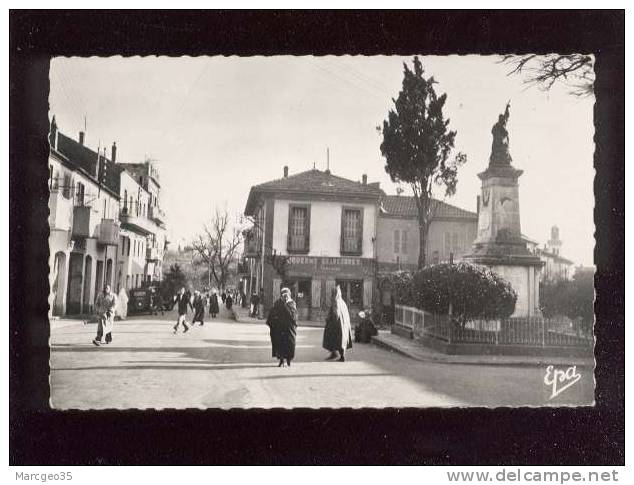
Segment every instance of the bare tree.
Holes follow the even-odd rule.
[[[230,222],[229,215],[226,209],[222,211],[216,208],[212,219],[210,225],[205,225],[203,231],[191,245],[197,259],[206,265],[210,274],[219,288],[225,288],[230,274],[230,265],[236,261],[236,256],[237,250],[242,242],[242,231],[236,227],[230,227]]]
[[[570,93],[579,97],[593,95],[594,78],[593,59],[591,55],[575,54],[562,55],[556,54],[540,55],[536,54],[518,55],[504,55],[501,61],[512,69],[506,75],[520,74],[525,75],[524,84],[536,86],[544,90],[548,90],[557,82],[565,82],[571,89]]]

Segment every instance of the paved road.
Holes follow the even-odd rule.
[[[591,369],[580,369],[582,379],[554,399],[549,401],[550,390],[543,383],[544,369],[531,367],[488,366],[422,363],[371,345],[357,344],[349,353],[346,363],[323,361],[327,353],[321,348],[322,328],[299,327],[296,358],[291,368],[279,368],[271,355],[268,329],[264,323],[250,324],[232,322],[226,314],[186,333],[173,334],[174,313],[163,317],[134,317],[115,324],[114,343],[97,348],[91,344],[97,325],[80,323],[53,329],[51,337],[51,404],[56,409],[161,408],[330,407],[362,407],[531,406],[593,404],[593,381]]]

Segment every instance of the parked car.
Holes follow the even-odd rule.
[[[156,290],[151,287],[146,288],[141,288],[131,289],[128,302],[128,314],[153,313],[153,301]]]

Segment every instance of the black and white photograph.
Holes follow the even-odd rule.
[[[22,424],[42,430],[31,444],[17,423],[12,436],[24,446],[42,447],[56,433],[46,428],[49,417],[65,432],[79,433],[91,421],[98,426],[89,439],[123,440],[123,422],[136,424],[130,445],[201,431],[221,449],[224,434],[230,436],[225,452],[194,462],[174,453],[180,464],[241,463],[231,447],[251,433],[265,437],[276,430],[300,446],[284,459],[273,434],[252,463],[318,463],[329,438],[358,443],[376,433],[379,445],[356,455],[355,464],[372,460],[405,464],[504,463],[494,456],[480,461],[457,445],[472,436],[467,429],[495,422],[498,445],[520,448],[521,433],[537,444],[537,433],[561,436],[596,426],[606,432],[590,464],[622,442],[604,407],[623,398],[623,206],[620,98],[606,96],[624,75],[589,37],[610,38],[608,25],[624,26],[617,12],[570,14],[571,22],[594,27],[577,39],[564,29],[562,46],[549,26],[565,17],[524,12],[439,13],[412,12],[220,12],[68,11],[13,16],[18,58],[26,59],[23,70],[12,72],[11,93],[22,90],[26,97],[11,108],[31,130],[20,134],[12,124],[10,257],[25,269],[11,272],[11,383],[14,409],[28,412]],[[88,460],[88,464],[127,464],[108,448]],[[534,452],[532,463],[568,462],[549,451],[556,443]],[[81,443],[53,438],[71,458]],[[463,27],[459,48],[441,39]],[[473,449],[486,449],[488,431],[480,430]],[[333,437],[302,431],[301,421]],[[497,35],[507,36],[516,48],[491,41]],[[48,28],[53,34],[50,43],[37,40]],[[332,456],[323,463],[351,464]],[[398,448],[393,439],[416,443]],[[157,453],[152,463],[170,462]],[[620,462],[615,453],[602,463]]]
[[[53,58],[50,73],[50,402],[54,409],[410,407],[592,405],[594,401],[593,267],[593,55],[578,53],[568,55],[446,56],[345,56]]]

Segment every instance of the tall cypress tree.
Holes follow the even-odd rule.
[[[404,76],[401,90],[397,99],[393,101],[395,106],[388,114],[388,119],[384,121],[382,130],[383,138],[380,149],[386,160],[385,170],[394,182],[409,184],[412,189],[416,203],[418,215],[420,249],[417,267],[422,268],[426,265],[426,245],[430,222],[433,217],[432,190],[434,184],[444,188],[446,196],[451,196],[456,192],[458,167],[466,162],[466,154],[458,153],[452,160],[448,159],[454,147],[456,132],[449,130],[449,119],[444,120],[443,111],[447,94],[437,95],[434,88],[435,81],[433,77],[425,78],[423,67],[418,57],[413,58],[413,70],[404,62]]]

